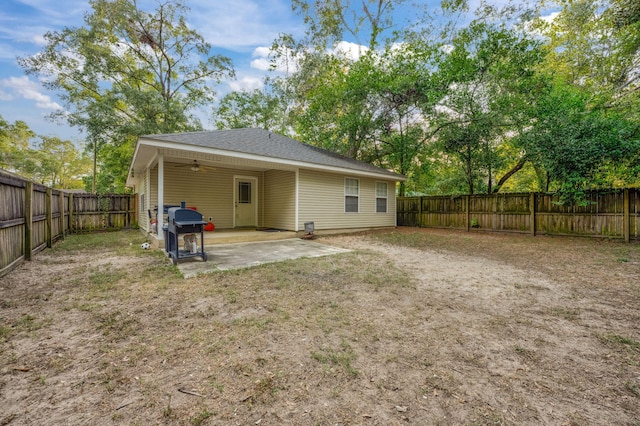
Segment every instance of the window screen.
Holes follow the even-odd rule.
[[[359,212],[359,179],[345,178],[345,212]]]
[[[386,182],[376,182],[376,213],[387,213],[387,204],[388,190]]]

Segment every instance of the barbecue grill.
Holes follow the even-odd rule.
[[[198,212],[191,209],[186,209],[186,202],[181,202],[181,207],[170,207],[168,210],[168,221],[165,232],[165,249],[167,253],[172,259],[173,263],[177,264],[178,260],[184,258],[197,257],[201,257],[203,261],[207,261],[207,255],[204,249],[204,226],[208,223],[202,220],[202,215]],[[200,252],[193,248],[182,250],[180,248],[179,236],[182,235],[189,239],[190,234],[200,233]]]

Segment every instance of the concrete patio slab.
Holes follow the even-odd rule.
[[[217,244],[204,247],[209,259],[205,262],[198,257],[180,259],[177,266],[185,278],[190,278],[200,274],[204,274],[233,269],[247,268],[264,264],[305,257],[310,258],[349,252],[350,250],[296,238],[283,240],[227,244]]]

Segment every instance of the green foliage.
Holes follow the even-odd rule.
[[[325,1],[293,0],[292,9],[302,17],[307,29],[301,40],[285,33],[272,43],[272,68],[286,64],[286,75],[267,78],[263,90],[228,93],[213,111],[217,128],[259,127],[287,134],[314,145],[406,175],[409,180],[398,187],[399,194],[452,194],[507,191],[558,191],[562,203],[581,203],[583,191],[594,187],[640,185],[640,74],[636,71],[640,49],[640,9],[634,0],[560,0],[558,16],[551,20],[534,17],[535,11],[512,5],[503,8],[482,4],[469,24],[460,25],[460,14],[470,11],[466,0],[443,1],[439,9],[402,0]],[[40,55],[19,59],[26,71],[45,78],[49,88],[60,91],[71,113],[57,116],[87,131],[87,151],[97,164],[91,177],[86,172],[86,161],[67,142],[43,137],[37,154],[32,146],[33,134],[24,123],[9,124],[0,119],[0,167],[18,166],[39,181],[75,187],[81,175],[86,187],[98,192],[123,192],[136,137],[145,134],[200,130],[202,124],[192,114],[193,109],[214,102],[212,85],[233,74],[229,58],[211,54],[211,46],[185,23],[187,8],[182,0],[168,0],[152,12],[142,11],[134,0],[93,0],[83,26],[45,34],[47,43]],[[358,53],[338,50],[345,38],[356,42]],[[400,10],[413,18],[402,27],[396,19]]]
[[[12,123],[6,122],[0,115],[0,168],[18,171],[22,168],[21,166],[29,156],[30,140],[36,136],[34,132],[30,130],[26,123],[19,121]]]
[[[339,2],[295,2],[294,9],[302,14],[308,27],[306,46],[312,46],[302,58],[300,69],[288,79],[295,94],[295,111],[299,119],[293,123],[296,135],[307,142],[405,174],[410,180],[400,187],[399,193],[455,194],[507,190],[555,190],[563,203],[581,203],[583,190],[597,186],[632,185],[640,180],[640,153],[638,142],[637,97],[633,90],[636,77],[629,66],[640,43],[632,30],[638,23],[636,8],[625,8],[626,0],[615,1],[610,9],[601,9],[595,1],[583,0],[576,2],[563,2],[561,15],[550,24],[538,19],[518,29],[492,24],[491,17],[531,19],[531,11],[515,8],[480,8],[476,19],[463,28],[446,25],[434,38],[434,26],[423,20],[420,32],[404,32],[405,43],[392,49],[363,50],[359,58],[317,53],[347,33],[357,37],[366,25],[349,25],[376,22]],[[467,2],[445,2],[442,15],[467,10]],[[535,28],[549,39],[531,38],[530,28]],[[378,32],[369,47],[378,46],[382,32]],[[353,21],[344,18],[347,10],[352,13]],[[389,47],[393,38],[383,39]]]
[[[88,147],[97,158],[102,174],[93,178],[92,182],[106,181],[101,189],[122,191],[135,140],[138,135],[193,130],[201,128],[200,122],[189,113],[196,107],[211,103],[215,95],[210,85],[233,73],[230,60],[225,57],[211,54],[211,46],[197,33],[188,27],[185,20],[186,6],[179,0],[160,3],[154,12],[142,11],[134,0],[92,0],[92,11],[86,14],[84,26],[45,34],[46,45],[40,54],[18,59],[28,73],[44,77],[48,87],[59,92],[71,113],[58,116],[70,124],[85,129],[88,136]]]
[[[370,142],[375,141],[375,132],[379,129],[382,118],[378,113],[379,100],[374,98],[374,85],[381,79],[381,70],[375,67],[371,57],[365,56],[356,61],[352,61],[345,57],[330,55],[318,55],[307,59],[303,63],[302,69],[294,78],[298,78],[299,116],[294,128],[297,134],[304,140],[315,145],[334,151],[351,158],[361,159],[372,157]]]
[[[519,141],[536,162],[544,167],[552,184],[551,189],[560,192],[560,201],[565,204],[582,202],[585,189],[599,185],[611,185],[615,170],[610,164],[625,165],[629,168],[637,167],[640,140],[637,125],[610,111],[589,109],[590,94],[577,87],[557,82],[539,101],[537,107],[537,119],[528,130],[519,136]],[[615,178],[624,181],[624,174]],[[603,173],[603,168],[608,168],[610,173]],[[606,175],[607,179],[599,180]]]
[[[463,169],[467,184],[467,191],[472,194],[479,191],[476,182],[481,179],[486,182],[485,188],[491,193],[496,170],[502,168],[509,159],[500,155],[500,146],[508,141],[511,133],[522,127],[530,118],[531,104],[535,98],[536,90],[539,80],[534,71],[542,57],[538,43],[526,37],[520,36],[512,30],[489,26],[483,23],[473,23],[454,39],[452,51],[438,66],[443,79],[450,82],[448,92],[439,106],[440,110],[437,119],[441,128],[438,139],[444,153],[455,156]]]
[[[260,128],[284,134],[289,133],[288,106],[287,96],[279,79],[266,79],[266,90],[241,91],[231,92],[222,98],[218,106],[213,109],[213,116],[217,129],[248,128]]]
[[[67,189],[77,189],[82,188],[82,178],[89,170],[88,160],[71,141],[54,137],[38,136],[23,122],[8,123],[0,115],[0,168],[6,169],[38,183],[56,188]]]
[[[80,189],[84,187],[81,178],[89,173],[90,169],[90,161],[88,157],[82,154],[72,142],[68,140],[61,140],[56,137],[41,137],[41,141],[37,148],[34,155],[31,159],[33,162],[33,170],[31,174],[32,178],[41,183],[55,188],[74,189]]]
[[[383,32],[393,26],[393,11],[408,1],[404,0],[363,0],[359,2],[351,2],[347,0],[292,0],[292,7],[294,11],[302,16],[307,30],[307,44],[318,50],[322,50],[343,40],[346,35],[353,37],[357,44],[366,46],[370,49],[374,49],[380,45],[380,37]]]

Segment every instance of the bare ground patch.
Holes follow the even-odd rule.
[[[213,424],[536,424],[640,424],[640,245],[597,240],[500,235],[403,228],[389,232],[321,238],[321,242],[355,250],[350,253],[314,259],[304,259],[183,280],[162,254],[139,251],[137,233],[121,233],[86,247],[72,237],[0,280],[0,424]]]

